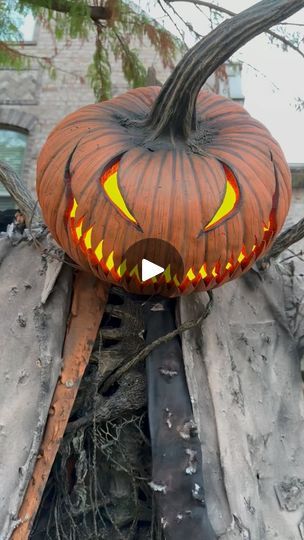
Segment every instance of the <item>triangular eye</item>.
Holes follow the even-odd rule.
[[[223,163],[222,166],[223,166],[226,178],[226,182],[225,193],[221,204],[214,216],[204,228],[204,231],[209,231],[214,228],[220,224],[225,220],[232,215],[240,199],[240,189],[237,181],[235,176],[232,171],[228,166]]]
[[[139,227],[137,221],[128,208],[119,187],[118,180],[118,173],[120,158],[119,158],[106,169],[103,173],[101,177],[101,184],[106,195],[110,202],[112,203],[122,216],[126,218],[130,221],[135,225]]]

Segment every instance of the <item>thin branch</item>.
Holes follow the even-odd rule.
[[[40,210],[26,185],[22,181],[18,175],[13,169],[12,167],[5,162],[0,161],[0,182],[9,193],[16,202],[21,211],[23,212],[26,218],[27,224],[32,220],[41,222],[42,218]]]
[[[170,3],[181,2],[186,2],[191,3],[195,5],[198,5],[209,8],[209,9],[232,16],[236,15],[236,13],[231,11],[224,7],[213,4],[213,3],[201,0],[167,0],[169,4]]]
[[[293,244],[299,241],[304,238],[304,218],[303,218],[295,224],[284,231],[277,239],[270,250],[266,255],[261,261],[260,265],[268,265],[271,258],[275,258],[279,256],[282,252],[288,248]]]
[[[225,14],[232,17],[238,14],[228,9],[221,6],[216,5],[210,2],[202,0],[167,0],[168,3],[183,2],[187,2],[193,4],[197,6],[201,6],[206,7],[219,13]],[[278,40],[286,46],[294,50],[304,58],[304,53],[295,45],[287,38],[271,30],[267,30],[265,33],[269,35],[273,38]],[[284,24],[293,24],[291,23],[281,23]],[[296,26],[301,26],[300,24]]]
[[[158,4],[159,4],[161,8],[164,12],[169,18],[179,34],[183,42],[185,41],[185,38],[183,30],[181,30],[175,22],[170,13],[162,4],[161,0],[158,0]],[[166,5],[169,3],[164,0],[164,4]]]
[[[197,32],[189,22],[185,21],[177,11],[171,4],[169,0],[163,0],[166,5],[172,10],[174,14],[181,22],[181,23],[185,25],[188,29],[196,38],[197,39],[201,39],[201,35]],[[161,4],[159,0],[158,2],[159,4],[163,10],[164,10],[163,6]],[[170,13],[166,12],[168,16],[170,15],[168,14]],[[183,35],[183,39],[184,41],[184,37]]]
[[[43,69],[48,69],[52,67],[57,71],[70,75],[78,79],[81,84],[85,81],[83,76],[72,71],[67,70],[61,67],[54,64],[54,61],[57,55],[57,53],[49,57],[40,56],[26,53],[22,52],[16,48],[15,49],[16,44],[9,44],[0,41],[0,49],[3,49],[9,56],[26,60],[33,60],[37,62]],[[21,44],[19,42],[17,45],[18,46]]]
[[[288,248],[288,251],[292,254],[282,259],[281,258],[281,262],[285,262],[292,259],[297,258],[301,261],[304,262],[304,258],[302,256],[304,255],[304,251],[302,250],[301,249],[298,253],[294,253],[292,249],[290,248]]]
[[[283,22],[279,24],[282,25],[291,26],[304,27],[304,23],[295,23]]]
[[[135,367],[136,364],[146,358],[154,349],[160,345],[168,342],[176,336],[201,324],[209,315],[213,306],[213,296],[212,291],[209,291],[209,301],[203,313],[199,316],[197,320],[186,321],[174,330],[162,336],[151,343],[144,348],[135,356],[129,361],[121,366],[113,373],[106,380],[102,388],[103,392],[112,386],[115,382],[121,378],[123,374]]]
[[[39,0],[35,0],[34,5],[36,7],[40,7],[51,10],[59,12],[68,14],[71,10],[73,1],[63,0],[48,0],[47,6],[45,5],[45,1],[41,0],[39,3]],[[93,6],[89,5],[88,7],[90,16],[92,20],[106,20],[110,19],[112,15],[112,11],[110,8],[101,6]]]

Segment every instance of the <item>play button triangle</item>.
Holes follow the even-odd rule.
[[[146,259],[142,259],[142,281],[146,281],[151,278],[158,275],[164,271],[164,268]]]

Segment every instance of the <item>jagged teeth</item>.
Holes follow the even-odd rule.
[[[249,259],[262,244],[265,238],[271,230],[271,225],[269,221],[268,223],[263,225],[264,236],[260,245],[253,244],[251,252],[248,255],[244,245],[235,263],[231,258],[226,264],[223,272],[220,271],[221,267],[220,261],[216,264],[208,275],[206,262],[203,264],[197,274],[195,272],[192,267],[187,271],[186,276],[181,283],[175,274],[172,278],[170,263],[166,268],[162,274],[152,277],[146,284],[151,282],[155,284],[164,280],[168,284],[173,283],[182,290],[190,283],[197,283],[202,279],[209,283],[214,279],[217,279],[219,283],[225,276],[227,271],[231,275],[239,266],[244,260]],[[115,254],[113,249],[105,261],[103,252],[104,240],[101,240],[94,250],[92,246],[92,234],[94,225],[83,231],[84,216],[75,223],[76,212],[78,207],[76,199],[74,199],[72,208],[70,212],[70,227],[75,241],[82,246],[82,250],[86,250],[88,256],[96,259],[98,264],[103,263],[103,268],[105,267],[112,275],[115,280],[120,281],[127,272],[127,261],[125,258],[116,269],[115,265]],[[145,284],[141,282],[138,265],[137,263],[129,273],[129,276],[137,279],[140,283]]]

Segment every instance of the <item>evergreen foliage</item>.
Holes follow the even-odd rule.
[[[178,50],[182,47],[179,41],[162,27],[158,25],[134,5],[129,2],[120,0],[108,0],[107,4],[111,12],[111,17],[105,20],[92,20],[87,0],[52,0],[0,0],[0,18],[1,22],[0,35],[0,67],[19,69],[29,67],[31,61],[35,61],[48,70],[51,77],[56,77],[56,68],[52,60],[47,58],[31,57],[19,47],[22,37],[19,30],[20,22],[20,14],[25,15],[30,11],[37,20],[51,30],[56,40],[79,39],[91,39],[92,33],[96,33],[95,46],[95,52],[92,45],[92,62],[88,68],[87,75],[97,100],[109,99],[111,95],[111,75],[110,52],[112,51],[116,60],[120,60],[124,76],[130,87],[136,87],[144,85],[146,77],[146,69],[139,57],[138,50],[132,49],[132,38],[136,37],[141,45],[143,38],[147,38],[163,62],[164,67],[173,67],[173,61]],[[58,9],[54,10],[54,3]]]

